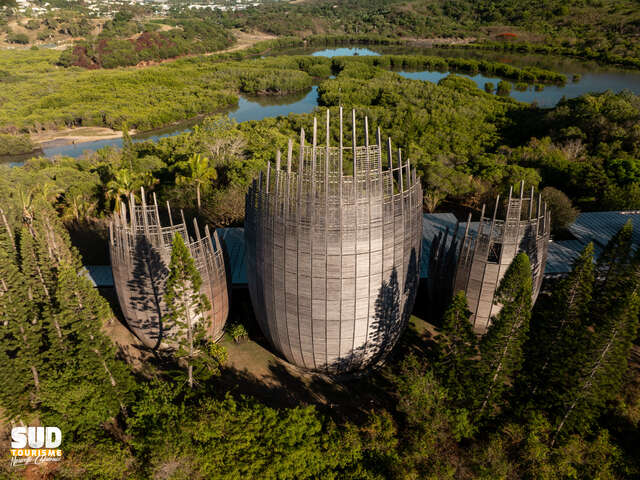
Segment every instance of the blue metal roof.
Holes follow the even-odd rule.
[[[235,227],[233,228],[220,228],[216,229],[219,238],[225,253],[225,262],[228,262],[226,266],[231,269],[231,281],[232,285],[247,285],[247,276],[245,256],[245,248],[244,229],[241,227]]]
[[[92,283],[94,287],[113,287],[114,283],[111,266],[109,265],[85,265],[84,268],[83,273]]]
[[[568,273],[571,269],[574,261],[589,242],[593,242],[596,258],[600,255],[604,247],[628,220],[632,220],[633,226],[632,244],[634,249],[640,246],[640,211],[625,212],[621,211],[612,211],[608,212],[587,212],[579,214],[574,223],[568,229],[574,238],[569,240],[551,241],[544,275],[555,275]],[[452,235],[455,230],[457,221],[455,216],[449,212],[444,214],[423,214],[423,250],[421,262],[421,278],[427,278],[431,244],[434,238],[438,233],[446,231],[447,227]],[[469,231],[476,231],[478,227],[478,222],[471,222]],[[462,236],[464,223],[461,223],[461,227],[458,233],[458,237]]]
[[[452,213],[433,213],[433,214],[423,214],[422,237],[422,250],[420,266],[420,278],[428,278],[428,273],[431,248],[434,239],[439,233],[445,234],[448,228],[451,237],[455,231],[458,220],[456,216]]]
[[[567,229],[576,239],[555,241],[550,243],[545,275],[556,275],[570,272],[574,261],[589,242],[593,242],[596,258],[600,255],[604,247],[609,241],[622,227],[627,221],[631,220],[633,224],[632,246],[635,250],[640,244],[640,211],[627,212],[623,211],[611,211],[607,212],[586,212],[579,214],[574,223]]]
[[[591,212],[581,213],[569,230],[575,239],[550,242],[545,275],[557,275],[569,272],[575,259],[589,242],[594,242],[596,257],[600,254],[604,246],[619,229],[631,218],[634,226],[632,240],[634,248],[640,246],[640,211],[638,212]],[[232,285],[247,285],[247,277],[245,253],[244,228],[240,227],[216,229],[225,252],[225,259],[228,263],[227,268],[230,268]],[[421,278],[427,277],[432,242],[436,235],[448,231],[452,235],[456,230],[457,218],[453,213],[423,214],[422,239],[422,254],[420,264]],[[85,265],[87,276],[96,287],[110,287],[114,285],[111,267],[107,265]],[[470,230],[477,228],[477,221],[470,224]],[[463,222],[458,232],[459,238],[463,233]]]
[[[573,225],[569,227],[571,233],[585,244],[591,241],[597,246],[604,247],[614,234],[617,233],[628,220],[632,221],[634,229],[633,230],[632,240],[634,247],[640,244],[640,211],[626,212],[615,212],[591,212],[581,213],[577,218]]]

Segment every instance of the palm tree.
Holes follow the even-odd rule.
[[[63,220],[71,220],[79,223],[90,217],[94,212],[96,208],[95,204],[91,199],[86,197],[84,194],[80,193],[72,196],[68,202],[68,206],[65,210],[63,216]]]
[[[114,200],[115,202],[115,211],[119,213],[120,207],[120,199],[126,199],[140,187],[136,179],[136,175],[132,173],[130,169],[124,168],[116,171],[115,172],[112,179],[107,184],[107,189],[106,193],[107,199]]]
[[[111,180],[106,185],[107,188],[106,195],[107,200],[115,200],[115,211],[119,213],[121,199],[127,199],[132,194],[138,198],[137,191],[142,187],[148,188],[159,182],[150,172],[144,172],[140,173],[134,172],[126,168],[123,168],[115,171]]]
[[[48,203],[52,203],[58,200],[59,196],[65,191],[56,185],[53,181],[47,181],[39,186],[39,191],[43,199]]]
[[[207,185],[208,182],[217,178],[217,171],[210,165],[210,161],[208,157],[204,157],[199,154],[192,154],[184,164],[187,168],[188,173],[185,175],[180,175],[176,176],[176,184],[181,185],[191,185],[195,187],[197,200],[197,207],[199,211],[201,208],[201,189],[203,185]]]

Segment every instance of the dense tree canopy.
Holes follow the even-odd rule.
[[[535,1],[312,1],[290,4],[283,2],[232,12],[184,12],[176,8],[160,29],[158,21],[142,25],[136,11],[121,11],[103,25],[102,32],[63,54],[42,50],[1,53],[0,153],[31,150],[26,133],[62,127],[105,126],[124,130],[124,149],[107,148],[79,158],[33,158],[20,167],[0,166],[0,414],[5,422],[57,425],[65,432],[65,457],[53,474],[61,478],[142,479],[258,478],[275,479],[354,479],[636,478],[640,473],[640,402],[637,357],[639,254],[631,250],[632,225],[625,226],[608,245],[587,246],[565,278],[546,283],[535,308],[531,309],[531,270],[526,255],[518,255],[499,286],[496,299],[502,306],[485,337],[477,338],[470,325],[466,298],[457,291],[442,318],[414,319],[385,366],[362,378],[334,379],[280,372],[310,394],[274,389],[270,377],[253,378],[225,364],[223,347],[207,344],[187,313],[207,311],[197,293],[198,278],[184,243],[177,237],[170,269],[168,304],[176,334],[174,356],[152,352],[133,361],[117,348],[108,330],[118,315],[86,277],[76,242],[87,263],[107,263],[104,223],[128,195],[137,195],[140,186],[213,226],[242,225],[247,184],[293,139],[313,121],[308,114],[237,123],[217,111],[235,104],[240,94],[279,95],[318,87],[319,102],[336,119],[339,107],[356,108],[415,164],[424,186],[426,211],[475,209],[522,180],[543,194],[554,214],[554,235],[574,219],[578,209],[639,209],[640,205],[640,98],[626,92],[583,95],[548,109],[522,104],[457,74],[485,73],[502,77],[498,90],[566,81],[563,75],[535,68],[518,68],[502,63],[418,55],[391,55],[332,59],[297,55],[256,58],[270,48],[352,41],[395,43],[399,36],[466,35],[510,40],[476,47],[567,53],[633,66],[637,54],[637,14],[631,1]],[[118,68],[123,65],[224,48],[230,41],[227,27],[254,28],[279,34],[303,33],[307,38],[283,38],[240,52],[188,58],[147,68]],[[127,128],[144,130],[208,113],[190,132],[153,142],[132,143]],[[233,304],[237,335],[260,341],[247,299]],[[87,25],[61,15],[47,15],[35,29],[87,34]],[[395,70],[441,69],[452,73],[437,84],[403,78]],[[338,122],[331,124],[331,144],[338,144]],[[16,474],[0,462],[0,477]],[[354,406],[345,397],[368,398]]]

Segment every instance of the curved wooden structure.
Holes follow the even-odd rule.
[[[290,139],[285,169],[281,168],[279,151],[274,168],[269,165],[252,184],[246,198],[245,234],[249,289],[257,319],[264,333],[277,350],[289,361],[301,367],[336,373],[359,369],[381,361],[395,344],[411,313],[418,282],[422,224],[422,189],[416,172],[398,151],[395,162],[389,139],[387,153],[387,168],[383,169],[383,151],[379,128],[376,144],[369,144],[368,119],[364,119],[364,145],[357,146],[355,111],[352,115],[352,146],[343,146],[343,125],[341,108],[339,146],[330,146],[330,123],[328,110],[326,121],[326,146],[317,146],[317,120],[314,121],[312,145],[305,144],[305,131],[301,131],[297,171],[292,170],[293,144]],[[343,174],[344,166],[353,163],[351,175]]]
[[[486,332],[493,317],[500,311],[501,305],[494,302],[496,289],[517,253],[523,252],[527,254],[531,262],[533,286],[532,301],[536,300],[542,284],[546,262],[550,236],[550,212],[539,194],[536,200],[532,186],[529,196],[524,197],[524,182],[522,182],[519,197],[514,197],[512,188],[506,203],[501,206],[499,195],[496,201],[492,217],[485,216],[485,206],[483,206],[480,220],[475,232],[470,231],[471,213],[466,224],[464,235],[460,243],[454,281],[454,292],[465,290],[471,314],[471,320],[475,332],[481,334]]]
[[[142,205],[136,205],[132,194],[128,210],[121,204],[120,214],[115,214],[109,228],[109,246],[114,282],[122,312],[129,326],[145,345],[151,348],[161,347],[163,336],[163,318],[167,313],[164,298],[165,289],[171,255],[171,244],[176,233],[182,236],[194,259],[203,281],[201,291],[210,301],[212,308],[208,313],[210,323],[207,335],[215,342],[222,336],[229,310],[229,299],[223,254],[216,231],[211,234],[207,225],[202,236],[196,220],[193,227],[196,239],[190,237],[182,211],[180,222],[174,223],[169,204],[167,208],[170,226],[162,226],[155,193],[153,197],[153,205],[146,205],[144,190],[142,189]]]

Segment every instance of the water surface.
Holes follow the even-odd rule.
[[[553,107],[563,98],[575,98],[587,93],[602,92],[609,90],[617,93],[626,89],[640,95],[640,74],[633,72],[622,72],[620,73],[602,73],[584,74],[578,83],[570,81],[563,85],[545,85],[543,91],[535,91],[534,86],[529,86],[523,91],[512,89],[510,97],[522,102],[531,103],[535,102],[539,107]],[[398,72],[402,77],[436,83],[450,74],[449,72],[425,71],[418,72]],[[457,74],[473,80],[480,89],[484,89],[485,83],[490,82],[496,87],[501,78],[497,77],[490,77],[480,74],[474,76]]]
[[[566,85],[548,85],[541,91],[537,91],[531,86],[524,91],[512,90],[510,96],[516,100],[528,103],[534,102],[541,107],[553,107],[563,98],[574,98],[587,93],[608,91],[619,92],[626,89],[640,95],[640,71],[604,67],[592,62],[581,62],[574,59],[549,55],[506,53],[502,52],[452,48],[430,48],[398,46],[376,46],[372,47],[310,48],[287,50],[283,53],[330,57],[341,56],[366,56],[386,54],[417,54],[460,57],[503,62],[519,67],[534,66],[553,70],[566,75],[569,80]],[[237,107],[226,111],[229,117],[241,122],[287,115],[291,113],[309,113],[317,106],[318,98],[317,86],[313,86],[309,91],[287,96],[241,96]],[[122,138],[72,144],[50,143],[43,147],[40,154],[50,158],[59,155],[77,157],[86,152],[92,152],[107,146],[122,147]],[[157,141],[162,138],[187,132],[202,119],[198,118],[167,127],[136,135],[132,141]],[[397,72],[405,78],[436,83],[450,74],[450,72],[432,71],[406,72]],[[473,80],[479,88],[484,89],[485,83],[490,82],[496,86],[501,79],[480,74],[475,75],[457,74]],[[19,165],[34,154],[3,157],[0,162]],[[580,81],[572,82],[573,75],[581,75]]]
[[[238,106],[228,111],[228,116],[238,122],[242,122],[280,116],[285,116],[291,113],[307,113],[317,106],[318,100],[317,86],[313,86],[309,91],[294,95],[261,97],[239,97]],[[122,138],[116,138],[73,144],[63,144],[63,142],[50,142],[42,148],[41,156],[52,157],[59,155],[77,158],[86,152],[94,152],[107,146],[121,148],[123,144]],[[193,126],[202,120],[196,119],[152,131],[139,134],[132,138],[133,142],[151,141],[156,142],[162,138],[177,135],[191,131]],[[11,164],[22,164],[25,160],[34,156],[33,154],[11,157]]]

